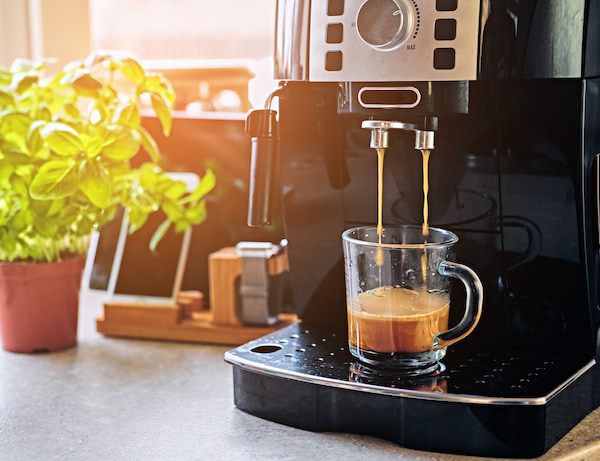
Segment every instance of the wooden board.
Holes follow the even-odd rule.
[[[107,336],[153,339],[232,345],[240,345],[270,333],[298,321],[296,314],[280,314],[278,323],[268,327],[258,327],[214,324],[211,311],[201,312],[193,312],[190,318],[178,318],[178,311],[181,309],[176,306],[122,305],[107,303],[105,307],[105,315],[96,320],[97,331]]]
[[[96,320],[96,328],[99,333],[110,336],[236,345],[240,345],[270,333],[298,321],[296,314],[280,314],[278,323],[268,326],[255,326],[243,325],[238,319],[236,309],[236,279],[241,275],[242,267],[241,260],[234,248],[228,247],[209,255],[209,289],[211,294],[210,309],[203,309],[203,295],[198,292],[183,292],[178,296],[177,305],[154,305],[142,303],[123,303],[109,302],[104,304],[104,315]],[[284,253],[268,259],[268,274],[276,275],[287,269],[287,255]]]

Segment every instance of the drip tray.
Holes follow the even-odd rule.
[[[238,408],[264,418],[309,430],[351,432],[381,437],[411,448],[470,455],[517,457],[539,456],[592,410],[592,368],[596,361],[587,358],[469,345],[450,349],[439,371],[424,377],[412,378],[372,368],[359,363],[348,351],[346,333],[300,322],[226,352],[225,360],[234,366],[234,400]],[[443,428],[432,436],[433,427]]]

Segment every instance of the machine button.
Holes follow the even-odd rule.
[[[456,28],[457,24],[455,19],[439,19],[435,21],[435,31],[434,35],[436,40],[454,40],[456,37]]]
[[[327,52],[326,56],[325,69],[328,71],[340,71],[342,68],[342,51],[333,51],[331,52]]]
[[[436,10],[439,11],[454,11],[458,8],[457,7],[458,0],[436,0]]]
[[[333,24],[328,24],[326,34],[326,43],[341,43],[343,39],[343,24],[339,23]]]
[[[455,66],[455,48],[436,48],[434,51],[434,68],[440,70],[444,70],[453,69]]]
[[[327,15],[330,16],[339,16],[343,14],[344,12],[344,0],[329,0],[328,2]]]

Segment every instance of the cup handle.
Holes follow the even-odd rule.
[[[470,334],[478,323],[482,313],[483,295],[483,287],[479,278],[475,272],[467,266],[452,262],[447,261],[443,261],[438,268],[438,272],[443,275],[459,279],[465,287],[466,291],[466,303],[464,316],[458,325],[451,329],[445,332],[439,333],[434,337],[433,344],[434,350],[449,346],[464,338]]]

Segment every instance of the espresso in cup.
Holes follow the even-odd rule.
[[[380,231],[375,227],[359,227],[347,230],[343,234],[349,342],[349,351],[365,364],[378,367],[389,368],[414,376],[435,372],[440,368],[439,362],[445,355],[447,346],[466,337],[474,328],[481,316],[483,288],[475,272],[466,266],[454,262],[456,244],[459,238],[450,231],[430,227],[426,241],[420,226],[387,226]],[[467,291],[465,314],[460,323],[449,330],[448,325],[450,302],[451,277],[459,278]]]
[[[449,297],[446,293],[429,293],[422,288],[416,290],[383,286],[359,294],[357,301],[348,309],[350,342],[355,348],[364,351],[387,353],[400,352],[423,352],[429,350],[437,333],[447,330],[450,306]]]

